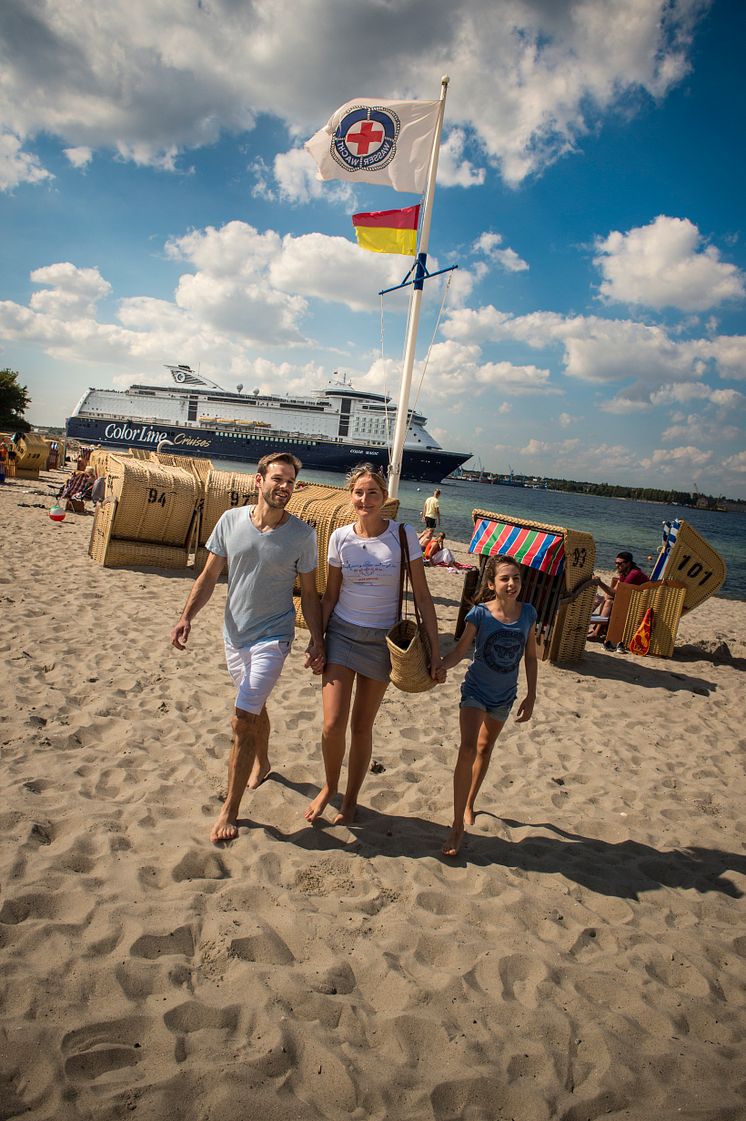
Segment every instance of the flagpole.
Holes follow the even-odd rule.
[[[401,386],[388,478],[389,497],[397,498],[402,466],[404,444],[409,425],[409,399],[416,348],[423,287],[426,274],[426,263],[441,138],[449,76],[442,76],[439,111],[431,155],[426,188],[424,212],[414,281],[409,305]]]

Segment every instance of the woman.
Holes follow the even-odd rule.
[[[424,548],[424,563],[429,564],[434,562],[436,554],[440,553],[444,549],[445,533],[441,532],[431,539]]]
[[[322,745],[326,782],[305,813],[306,821],[315,822],[337,791],[345,751],[347,724],[351,724],[347,784],[340,812],[334,816],[333,824],[348,824],[355,818],[358,796],[371,761],[373,724],[389,682],[390,661],[384,636],[397,619],[401,554],[398,523],[383,516],[382,509],[387,497],[387,482],[379,470],[371,464],[360,464],[347,477],[356,522],[333,531],[329,541],[327,586],[322,602],[322,620],[326,635],[326,662],[322,680],[323,720]],[[431,675],[435,681],[440,665],[436,614],[427,584],[420,549],[414,528],[406,526],[411,565],[412,586],[432,651]]]

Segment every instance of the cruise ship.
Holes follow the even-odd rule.
[[[258,388],[249,393],[228,391],[184,365],[167,365],[173,380],[173,385],[132,385],[126,390],[88,389],[65,424],[67,435],[84,443],[111,448],[155,449],[163,441],[170,441],[175,453],[238,462],[256,463],[266,453],[286,449],[298,457],[306,468],[344,473],[361,461],[369,461],[387,471],[395,423],[395,406],[388,396],[354,389],[345,377],[333,381],[323,390],[302,395],[261,394]],[[426,431],[426,417],[411,410],[400,478],[437,483],[469,459],[472,453],[447,451]]]

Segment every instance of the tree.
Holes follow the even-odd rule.
[[[31,403],[31,399],[28,394],[27,387],[20,385],[18,381],[19,373],[6,368],[0,371],[0,429],[16,431],[28,431],[31,425],[24,419],[23,415]]]

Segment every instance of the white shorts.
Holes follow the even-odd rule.
[[[262,711],[269,696],[281,673],[285,661],[290,651],[292,643],[288,640],[273,640],[261,641],[249,647],[237,649],[225,639],[225,650],[227,667],[238,689],[235,704],[235,708],[257,715]]]

